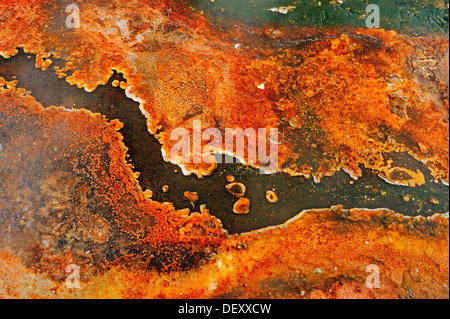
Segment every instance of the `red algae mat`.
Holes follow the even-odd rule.
[[[425,183],[424,171],[396,161],[394,154],[407,154],[427,166],[435,182],[449,185],[449,122],[448,38],[438,36],[412,37],[391,31],[336,28],[321,31],[300,26],[272,28],[234,26],[227,32],[220,31],[199,14],[177,1],[77,1],[82,8],[80,27],[67,28],[66,2],[46,0],[5,1],[0,4],[0,53],[5,59],[17,54],[19,49],[36,56],[36,68],[50,69],[54,60],[61,59],[66,66],[53,68],[58,77],[89,92],[106,83],[116,70],[126,81],[112,84],[122,87],[128,97],[140,103],[140,111],[147,121],[148,131],[159,139],[164,160],[180,166],[183,173],[206,177],[217,167],[212,151],[237,156],[245,164],[262,169],[266,163],[250,159],[250,138],[242,157],[236,144],[227,150],[225,141],[202,140],[190,155],[201,160],[188,162],[171,150],[178,145],[169,137],[180,128],[195,135],[196,124],[202,130],[212,129],[224,136],[227,129],[266,129],[267,150],[276,145],[278,152],[269,156],[272,165],[264,173],[281,173],[313,179],[318,183],[342,170],[356,180],[369,168],[387,182],[402,187],[419,187]],[[119,131],[125,124],[88,111],[53,107],[45,108],[17,82],[0,79],[0,298],[449,298],[449,214],[409,217],[387,209],[346,209],[341,206],[303,211],[287,223],[238,235],[229,235],[213,212],[203,205],[198,212],[175,209],[171,203],[156,202],[138,183],[138,174],[127,161],[127,148]],[[76,287],[66,281],[74,266],[80,271]],[[269,135],[269,129],[277,129],[277,136]],[[189,138],[181,147],[191,147]]]

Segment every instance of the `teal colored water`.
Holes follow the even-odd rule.
[[[373,4],[378,6],[380,15],[380,28],[418,34],[438,33],[445,34],[449,32],[449,0],[427,0],[423,1],[411,0],[407,1],[393,0],[372,0],[368,1],[348,0],[254,0],[247,1],[236,0],[188,0],[196,10],[203,11],[208,18],[217,21],[235,20],[266,24],[295,24],[315,26],[346,26],[366,28],[366,20],[373,11],[366,12],[368,5]],[[289,8],[286,14],[272,10],[281,7]]]

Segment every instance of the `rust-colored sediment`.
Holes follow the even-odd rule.
[[[58,72],[71,73],[66,80],[90,91],[107,82],[113,70],[121,71],[127,81],[127,95],[141,102],[141,109],[148,119],[149,130],[160,138],[165,158],[183,167],[185,172],[205,176],[215,167],[214,160],[209,154],[204,154],[208,161],[186,163],[181,156],[169,152],[179,140],[169,140],[173,129],[184,127],[193,133],[193,120],[201,121],[203,129],[214,127],[224,134],[226,128],[279,128],[279,149],[278,168],[296,176],[303,173],[302,165],[311,165],[317,181],[342,168],[356,179],[361,173],[358,164],[385,173],[392,153],[407,152],[430,168],[436,180],[449,181],[448,142],[448,37],[412,38],[392,31],[374,30],[330,30],[321,32],[311,29],[296,27],[277,28],[279,36],[275,39],[267,35],[267,30],[235,26],[227,35],[216,31],[205,18],[185,8],[176,1],[81,1],[83,23],[76,29],[65,28],[65,4],[52,0],[3,1],[0,13],[4,17],[0,33],[0,53],[7,58],[16,53],[18,47],[37,55],[36,66],[47,68],[51,57],[64,58],[68,65]],[[415,180],[415,176],[404,176],[412,168],[400,167],[403,171],[401,180],[389,180],[401,184],[409,180]],[[318,158],[312,162],[307,159],[311,151],[316,151]],[[225,145],[215,145],[216,151],[225,151]],[[232,37],[239,33],[239,48]],[[199,155],[201,148],[193,150],[193,156]],[[393,163],[391,169],[401,164]],[[253,166],[263,165],[258,161]]]
[[[152,266],[164,270],[182,269],[202,258],[225,238],[221,223],[206,212],[190,214],[188,210],[176,211],[171,204],[155,202],[147,199],[137,182],[131,166],[126,163],[126,148],[122,142],[122,136],[116,132],[123,126],[117,121],[108,122],[99,114],[92,114],[86,111],[70,111],[63,108],[50,108],[45,110],[31,97],[13,87],[9,89],[1,88],[0,111],[0,126],[2,149],[0,153],[1,191],[0,209],[2,221],[0,228],[2,246],[21,255],[22,247],[27,247],[23,257],[26,263],[40,271],[47,270],[55,276],[63,275],[69,259],[77,264],[93,266],[92,271],[105,268],[119,260],[139,268]]]
[[[108,122],[98,114],[52,107],[45,110],[13,82],[0,81],[0,297],[100,297],[197,298],[202,297],[349,298],[356,297],[379,298],[449,298],[448,264],[449,228],[448,215],[425,218],[406,218],[384,210],[345,210],[338,207],[326,210],[304,212],[284,225],[233,237],[226,236],[219,221],[202,206],[201,212],[176,211],[171,204],[151,201],[139,186],[131,167],[125,160],[127,150],[118,131],[123,125],[117,121]],[[328,30],[323,33],[302,28],[278,29],[276,40],[265,30],[238,26],[226,36],[215,30],[205,19],[173,1],[81,1],[83,22],[78,29],[65,28],[65,4],[55,0],[5,0],[0,5],[0,52],[5,58],[17,54],[17,47],[37,55],[36,66],[46,70],[56,57],[67,61],[66,67],[56,72],[70,83],[91,91],[108,80],[114,70],[122,72],[127,82],[119,84],[129,96],[141,102],[141,110],[147,118],[149,131],[159,137],[165,158],[200,176],[210,173],[215,163],[181,163],[179,158],[170,158],[170,132],[182,126],[192,131],[193,120],[200,120],[203,128],[216,127],[223,133],[226,128],[279,128],[279,169],[294,175],[312,175],[318,181],[342,168],[356,179],[361,173],[359,165],[375,170],[389,183],[412,186],[424,184],[423,172],[393,162],[392,153],[404,152],[423,162],[431,171],[435,179],[449,183],[448,155],[448,38],[413,38],[382,30]],[[69,263],[81,266],[82,289],[67,288],[64,281]],[[381,289],[368,289],[365,284],[367,265],[380,267]],[[238,50],[231,38],[240,33]],[[275,49],[272,41],[286,44]]]

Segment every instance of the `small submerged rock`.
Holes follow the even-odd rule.
[[[234,204],[233,211],[235,214],[244,215],[249,213],[250,211],[250,200],[244,197],[242,197]]]
[[[435,205],[439,205],[440,204],[439,200],[433,197],[431,198],[430,199],[430,203],[434,204]]]
[[[226,181],[230,183],[234,182],[235,180],[234,176],[230,175],[229,174],[226,178]]]
[[[226,188],[229,193],[238,198],[240,198],[244,196],[246,191],[246,188],[244,184],[235,182],[226,185]]]
[[[195,206],[195,204],[198,200],[199,198],[198,193],[194,192],[193,192],[188,191],[184,192],[184,197],[188,200],[189,200],[192,205]]]
[[[144,192],[145,197],[149,200],[152,199],[153,195],[153,191],[148,189]]]
[[[276,203],[278,201],[278,197],[275,192],[271,191],[267,191],[266,194],[266,198],[269,203]]]

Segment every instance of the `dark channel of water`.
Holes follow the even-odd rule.
[[[230,234],[245,232],[283,223],[305,209],[326,208],[340,204],[347,208],[387,208],[406,215],[428,215],[449,212],[449,187],[433,182],[428,170],[420,163],[407,156],[404,161],[412,162],[425,173],[427,183],[423,186],[414,188],[395,186],[386,183],[371,171],[364,170],[362,179],[351,183],[351,178],[342,171],[333,177],[323,179],[320,184],[315,184],[312,179],[307,180],[297,177],[291,177],[286,174],[260,175],[259,171],[240,164],[219,164],[213,174],[203,179],[199,179],[195,176],[184,176],[178,167],[164,161],[161,154],[159,141],[147,131],[146,120],[140,112],[138,104],[125,96],[124,90],[111,86],[112,81],[116,79],[123,80],[120,75],[114,74],[107,85],[100,86],[93,92],[89,93],[58,78],[52,70],[54,66],[63,66],[63,61],[54,61],[48,72],[35,68],[35,57],[20,51],[19,54],[9,59],[0,58],[0,76],[8,81],[17,79],[19,88],[27,89],[45,107],[53,105],[79,109],[83,108],[105,115],[108,120],[117,119],[124,123],[124,127],[120,132],[124,137],[124,142],[129,149],[129,160],[140,174],[139,181],[143,189],[151,189],[154,193],[153,200],[172,202],[177,209],[189,208],[193,211],[198,211],[201,204],[205,204],[212,214],[219,218]],[[251,212],[244,216],[233,214],[232,208],[236,200],[225,188],[227,175],[234,175],[237,181],[245,184],[247,188],[246,197],[251,200]],[[199,200],[193,208],[183,195],[185,191],[198,192]],[[266,190],[275,190],[280,200],[273,205],[265,199]],[[162,185],[167,185],[171,188],[168,193],[162,192]],[[405,196],[412,198],[408,203],[403,200]]]

